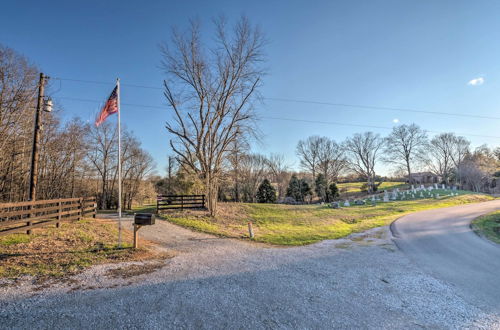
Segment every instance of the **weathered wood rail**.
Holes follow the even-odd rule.
[[[85,217],[95,217],[96,213],[96,202],[95,197],[85,197],[83,198],[73,198],[35,201],[31,202],[7,203],[0,203],[0,236],[18,232],[25,232],[30,235],[32,229],[49,225],[54,224],[59,227],[61,222],[79,220]]]
[[[205,208],[205,195],[158,195],[157,198],[157,214],[162,210],[177,209],[184,209]]]

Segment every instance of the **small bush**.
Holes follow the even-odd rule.
[[[298,204],[296,200],[292,197],[286,197],[282,199],[278,202],[281,204],[286,204],[293,205]]]

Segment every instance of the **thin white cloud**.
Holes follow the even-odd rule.
[[[473,79],[468,82],[468,85],[474,86],[478,86],[483,84],[485,80],[484,79],[483,77],[478,77]]]
[[[392,122],[396,124],[399,123],[399,119],[397,118],[393,119]]]

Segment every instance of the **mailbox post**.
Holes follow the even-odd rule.
[[[139,245],[138,240],[138,232],[141,227],[147,225],[154,225],[155,223],[155,218],[154,214],[148,213],[136,213],[134,217],[134,248],[138,248]]]

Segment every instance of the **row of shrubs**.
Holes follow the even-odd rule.
[[[293,175],[290,180],[286,192],[286,197],[278,202],[280,203],[289,204],[300,204],[308,201],[311,202],[313,194],[310,186],[305,179],[300,179],[295,175]],[[339,191],[336,183],[329,184],[323,174],[320,174],[316,177],[314,189],[318,197],[320,202],[331,202],[339,197]],[[277,192],[268,179],[264,179],[260,185],[259,185],[256,197],[258,203],[277,203]]]

